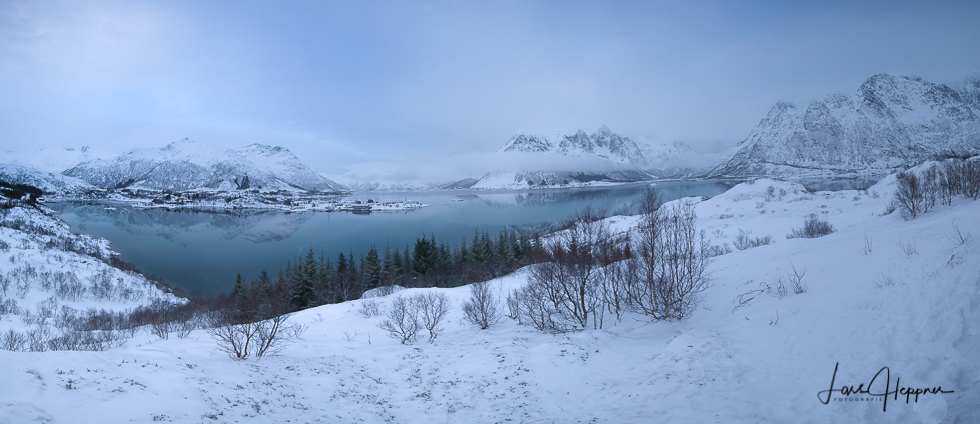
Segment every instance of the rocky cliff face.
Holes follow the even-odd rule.
[[[880,74],[870,78],[851,96],[836,94],[811,103],[805,108],[783,102],[777,103],[752,131],[731,156],[705,173],[707,177],[786,176],[805,176],[888,172],[896,168],[917,163],[936,156],[980,154],[980,119],[975,108],[980,101],[980,83],[973,81],[973,85],[965,85],[958,91],[942,84],[934,84],[917,77],[902,77]]]

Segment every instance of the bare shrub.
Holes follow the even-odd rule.
[[[896,211],[898,207],[898,202],[893,199],[892,201],[887,204],[881,215],[881,216],[885,216],[890,214]]]
[[[601,326],[601,320],[596,320],[595,314],[600,307],[601,297],[599,276],[601,267],[607,262],[610,255],[610,237],[608,223],[603,220],[604,212],[587,207],[570,216],[563,223],[563,230],[555,234],[553,238],[542,243],[539,253],[541,263],[531,269],[529,285],[536,285],[551,303],[556,314],[552,317],[564,321],[559,327],[566,328],[574,327],[585,328],[591,323],[595,329]]]
[[[27,350],[31,352],[43,352],[48,350],[48,342],[52,336],[52,332],[49,326],[41,324],[27,330],[26,334]]]
[[[386,319],[378,324],[379,328],[386,331],[390,336],[400,340],[403,345],[413,341],[422,326],[420,320],[418,308],[413,306],[406,296],[399,296],[393,300],[387,311]]]
[[[253,347],[253,342],[258,331],[258,326],[256,322],[236,323],[229,310],[221,309],[205,313],[206,332],[216,340],[219,350],[227,354],[234,359],[244,359],[250,354],[249,349]]]
[[[7,299],[0,300],[0,315],[12,314],[13,315],[18,315],[22,312],[14,299],[7,298]]]
[[[815,238],[830,234],[836,231],[833,225],[826,220],[820,220],[816,214],[809,214],[805,220],[802,228],[794,228],[791,233],[787,237],[788,239],[797,238]]]
[[[793,291],[796,294],[801,294],[807,292],[808,288],[806,284],[803,280],[806,273],[805,267],[802,271],[798,271],[793,265],[792,270],[787,276]]]
[[[371,299],[362,301],[360,308],[356,312],[363,317],[368,318],[384,314],[385,310],[384,305],[380,302],[376,300]]]
[[[564,332],[572,329],[567,321],[555,307],[553,301],[548,298],[549,294],[544,285],[530,282],[514,293],[514,298],[518,308],[518,319],[520,323],[530,325],[539,331],[558,332]]]
[[[300,325],[287,322],[292,314],[282,314],[266,320],[259,321],[257,330],[255,334],[257,345],[254,355],[260,357],[281,352],[287,344],[298,340],[305,331],[307,327]]]
[[[699,294],[707,288],[710,279],[706,270],[709,256],[705,234],[696,230],[697,217],[693,205],[683,202],[676,202],[670,210],[645,211],[646,216],[640,229],[639,245],[634,256],[637,279],[631,292],[632,304],[639,311],[655,319],[680,320],[691,313],[699,300]]]
[[[486,329],[500,321],[501,315],[498,298],[493,292],[491,283],[487,282],[481,282],[470,285],[471,294],[470,299],[462,305],[465,318],[472,324],[478,326],[482,329]]]
[[[8,329],[8,331],[0,334],[0,349],[11,351],[24,351],[27,345],[27,339],[23,334],[16,332],[12,329]]]
[[[287,343],[297,340],[305,330],[305,327],[287,323],[291,314],[283,314],[264,320],[241,320],[236,311],[227,308],[211,311],[204,315],[205,331],[215,339],[219,350],[226,353],[233,359],[244,359],[251,355],[259,357],[275,353],[281,351]]]
[[[891,287],[896,284],[894,280],[890,274],[882,274],[881,279],[874,282],[873,287],[880,289],[886,287]]]
[[[438,334],[439,326],[451,308],[451,302],[445,294],[440,292],[427,292],[414,295],[410,300],[414,307],[420,310],[421,324],[429,333],[429,342],[432,343]]]
[[[74,301],[82,300],[87,289],[79,280],[75,273],[70,271],[55,275],[55,293],[61,300]]]
[[[776,278],[771,286],[764,283],[766,293],[777,298],[782,299],[788,295],[788,289],[786,285],[784,277],[780,276]]]
[[[947,238],[957,245],[964,245],[972,242],[972,235],[968,233],[963,233],[959,226],[954,222],[952,225],[952,229],[950,233],[947,234]]]
[[[920,177],[915,171],[906,171],[897,174],[897,186],[895,194],[895,200],[904,217],[916,218],[919,213],[925,212],[926,206],[925,191]]]
[[[735,247],[740,250],[745,250],[751,248],[769,244],[772,242],[772,238],[769,234],[764,237],[751,238],[744,231],[740,230],[738,235],[733,243]]]
[[[728,254],[733,252],[733,249],[726,242],[721,245],[709,245],[706,254],[710,257],[714,257],[723,255]]]
[[[917,250],[915,242],[910,240],[906,240],[906,241],[898,243],[899,248],[905,255],[910,256],[917,254]]]
[[[507,309],[508,313],[507,316],[512,319],[518,320],[519,325],[521,323],[519,319],[520,315],[520,311],[521,301],[519,295],[519,289],[517,290],[513,290],[508,293],[506,300]]]
[[[145,307],[138,308],[136,312],[140,319],[150,325],[151,333],[163,339],[168,339],[170,334],[174,334],[181,338],[186,337],[197,325],[197,320],[195,319],[194,312],[189,305],[176,305],[158,300]]]

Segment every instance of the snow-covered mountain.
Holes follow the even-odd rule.
[[[80,163],[100,159],[111,159],[114,154],[85,146],[80,147],[44,148],[31,152],[22,152],[7,150],[4,154],[4,162],[35,168],[41,171],[52,173],[59,173]]]
[[[32,167],[10,164],[0,163],[0,180],[10,184],[24,184],[39,188],[46,193],[53,193],[61,195],[75,195],[97,190],[97,188],[88,183],[77,178],[49,172],[42,171]]]
[[[620,170],[618,171],[584,171],[580,172],[558,171],[498,171],[488,173],[468,186],[462,186],[463,181],[455,183],[453,187],[446,188],[500,189],[522,189],[533,188],[586,186],[600,184],[618,184],[644,181],[652,179],[651,175],[645,172],[637,170]]]
[[[612,132],[607,126],[602,125],[596,132],[590,135],[581,130],[572,135],[558,136],[550,139],[542,136],[520,134],[511,138],[499,151],[504,152],[544,153],[565,156],[596,157],[617,163],[643,166],[646,160],[639,148],[632,140]]]
[[[504,154],[521,154],[534,157],[533,161],[523,160],[524,165],[514,165],[515,169],[490,171],[478,179],[469,178],[448,185],[443,188],[516,189],[579,186],[625,183],[650,180],[653,176],[641,170],[647,162],[638,146],[630,139],[612,132],[609,128],[604,125],[590,136],[580,129],[574,134],[549,138],[535,135],[519,134],[511,138],[497,153]]]
[[[169,144],[162,148],[139,148],[128,151],[111,160],[95,160],[82,163],[65,171],[65,175],[76,177],[102,188],[131,187],[165,190],[184,190],[204,188],[233,190],[239,188],[258,188],[264,190],[342,191],[345,187],[314,172],[287,149],[259,144],[254,144],[241,148],[227,149],[185,139]]]
[[[780,176],[816,176],[820,175],[886,173],[897,168],[915,164],[936,156],[956,156],[980,153],[980,109],[980,81],[970,79],[957,91],[946,85],[928,82],[919,77],[879,74],[870,78],[851,96],[836,94],[811,102],[806,108],[780,101],[739,145],[732,155],[708,171],[705,176],[711,177]]]

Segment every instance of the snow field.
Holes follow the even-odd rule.
[[[162,340],[144,334],[108,352],[0,352],[0,422],[363,422],[367,423],[494,422],[562,423],[571,422],[643,423],[652,422],[834,422],[971,423],[980,420],[980,294],[980,202],[961,199],[906,222],[896,213],[880,216],[891,197],[892,177],[865,191],[805,193],[795,184],[765,179],[742,185],[706,201],[695,201],[700,225],[712,245],[732,244],[740,229],[754,237],[772,236],[772,243],[715,257],[710,267],[712,283],[692,317],[678,322],[649,322],[641,315],[627,315],[620,321],[607,320],[603,329],[561,334],[542,333],[508,319],[484,332],[464,321],[460,307],[469,295],[469,288],[404,290],[389,296],[318,307],[296,313],[290,320],[308,326],[302,340],[287,347],[280,355],[236,362],[228,358],[202,330],[187,338]],[[452,299],[453,307],[437,339],[429,344],[423,334],[413,345],[402,345],[376,326],[385,316],[363,317],[357,312],[365,301],[389,303],[396,296],[409,296],[422,291],[440,291]],[[892,387],[940,387],[953,393],[920,396],[918,404],[889,399],[885,412],[881,400],[822,403],[817,394],[828,389],[837,364],[836,386],[867,384],[882,367],[890,367]],[[803,272],[807,291],[779,298],[760,291],[762,283],[772,284],[795,268]],[[811,212],[835,225],[835,233],[815,239],[785,239]],[[492,281],[502,297],[526,281],[526,270]],[[610,217],[613,230],[628,231],[637,217]]]

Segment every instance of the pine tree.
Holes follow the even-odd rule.
[[[377,249],[373,244],[362,262],[362,272],[364,273],[365,289],[368,290],[375,288],[381,285],[382,277],[382,266]]]
[[[423,237],[416,240],[412,257],[413,263],[413,270],[420,275],[425,275],[428,271],[434,267],[437,254],[435,250],[434,241],[430,241],[423,236]]]
[[[263,296],[267,296],[271,293],[272,287],[271,280],[269,275],[266,270],[263,269],[260,273],[258,278],[254,280],[252,285],[254,290]]]
[[[232,296],[238,304],[239,303],[244,302],[248,296],[248,292],[242,275],[238,272],[236,279],[232,292]]]

